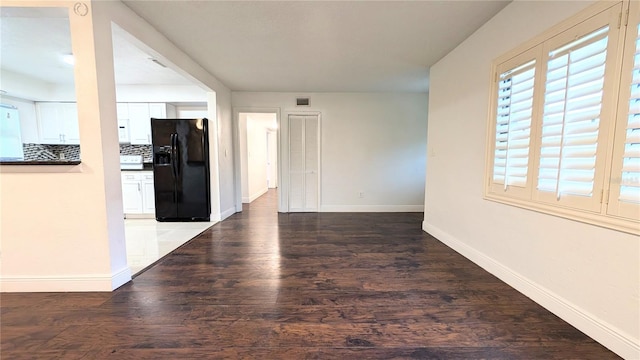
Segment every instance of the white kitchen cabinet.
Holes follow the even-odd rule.
[[[143,213],[143,208],[141,192],[141,185],[140,181],[136,180],[125,180],[125,178],[134,178],[134,175],[127,175],[123,174],[122,186],[123,202],[123,209],[125,214],[138,214]]]
[[[153,172],[149,171],[123,171],[121,174],[122,182],[123,204],[123,209],[125,214],[135,215],[146,214],[155,214],[155,197],[153,178]]]
[[[38,127],[39,141],[43,144],[79,144],[79,133],[78,116],[76,103],[37,102],[36,105],[36,112]]]
[[[129,116],[128,103],[117,103],[117,119],[129,119]]]
[[[151,131],[149,107],[148,103],[128,103],[129,121],[129,126],[130,144],[151,144]]]
[[[153,172],[148,172],[150,173],[142,175],[141,185],[142,187],[143,211],[143,213],[155,214],[155,195],[153,177]]]
[[[62,106],[62,110],[63,132],[62,132],[64,144],[80,144],[80,138],[78,118],[78,112],[77,108],[76,103],[64,103]]]
[[[127,116],[129,123],[129,139],[131,144],[147,145],[152,143],[151,134],[151,118],[176,118],[176,108],[172,105],[164,103],[127,103],[126,111],[122,106],[118,113],[118,119],[125,119],[120,115]]]
[[[161,119],[166,118],[170,119],[172,118],[176,118],[176,109],[174,105],[163,103],[149,103],[150,118],[156,118]]]

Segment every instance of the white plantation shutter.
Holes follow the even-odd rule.
[[[640,220],[640,34],[640,25],[630,25],[628,31],[623,69],[620,97],[618,120],[615,138],[611,179],[610,197],[607,211],[609,214],[636,220]],[[636,15],[636,23],[640,20]]]
[[[593,197],[596,166],[596,158],[602,106],[609,26],[605,26],[574,41],[550,51],[547,66],[542,124],[537,190],[553,193],[558,201],[564,196]]]
[[[621,182],[619,200],[623,202],[633,203],[637,204],[640,203],[640,36],[636,36],[636,42],[634,58],[634,65],[632,75],[631,94],[629,104],[629,114],[628,112],[623,158],[623,164],[621,174]]]
[[[493,173],[493,183],[503,184],[504,190],[509,186],[526,186],[527,181],[531,128],[535,75],[535,59],[499,75],[497,94],[497,100]]]

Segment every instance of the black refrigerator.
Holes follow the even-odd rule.
[[[210,187],[209,148],[208,139],[208,122],[207,118],[197,119],[158,119],[151,119],[156,220],[161,221],[209,221],[211,212]]]

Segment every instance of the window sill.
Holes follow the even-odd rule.
[[[500,203],[538,212],[584,223],[627,233],[636,235],[640,235],[640,220],[635,221],[631,220],[598,213],[594,213],[550,205],[542,203],[534,202],[530,200],[522,200],[511,198],[507,198],[490,193],[484,195],[484,199]]]

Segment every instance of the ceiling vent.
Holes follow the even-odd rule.
[[[303,97],[299,98],[296,98],[296,106],[310,106],[310,98],[308,97]]]
[[[166,65],[165,65],[156,59],[150,58],[149,59],[149,60],[160,66],[164,68],[166,68]]]

